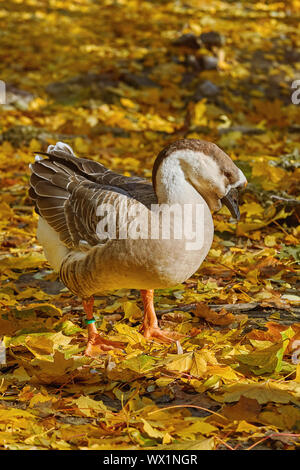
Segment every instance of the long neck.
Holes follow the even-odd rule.
[[[205,200],[186,178],[179,160],[174,155],[169,158],[165,158],[161,163],[155,175],[155,189],[159,204],[179,204],[182,206],[185,204],[192,204],[193,210],[192,214],[192,219],[186,218],[186,215],[184,215],[184,231],[184,235],[190,240],[199,237],[201,238],[203,233],[203,246],[200,250],[204,258],[209,250],[212,242],[214,231],[213,221],[211,212]],[[198,219],[198,205],[202,206],[204,211],[202,212],[203,218]],[[192,225],[188,224],[191,219]],[[179,223],[183,223],[181,218]]]
[[[173,204],[177,203],[182,204],[200,203],[204,201],[202,197],[190,183],[190,182],[186,180],[184,173],[177,158],[171,158],[173,157],[164,159],[161,163],[156,174],[156,192],[159,204]]]

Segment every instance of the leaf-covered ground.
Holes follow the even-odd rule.
[[[0,368],[0,448],[9,449],[225,449],[240,448],[296,449],[300,430],[300,373],[294,341],[300,338],[296,267],[299,261],[299,106],[291,103],[291,82],[300,77],[300,1],[274,2],[104,0],[98,3],[91,0],[64,1],[56,0],[0,0],[1,53],[0,76],[7,86],[7,105],[1,106],[0,165],[1,186],[0,215],[1,244],[0,335],[6,346],[6,362]],[[71,144],[79,156],[87,156],[127,175],[141,175],[149,178],[156,154],[167,144],[181,137],[202,138],[218,143],[244,172],[250,181],[243,195],[240,223],[234,224],[225,208],[214,216],[216,233],[211,251],[199,271],[187,282],[172,289],[157,291],[155,299],[162,326],[186,334],[180,345],[169,346],[146,342],[138,331],[143,312],[138,291],[119,290],[97,298],[95,313],[98,326],[107,336],[127,342],[126,350],[93,360],[83,356],[86,333],[80,301],[68,292],[48,266],[35,236],[37,218],[28,195],[29,165],[34,153],[61,139]]]

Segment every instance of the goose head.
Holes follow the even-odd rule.
[[[167,189],[169,195],[177,193],[177,200],[187,189],[190,184],[204,199],[212,212],[217,211],[221,208],[223,204],[227,206],[234,218],[239,219],[238,194],[239,190],[246,186],[247,181],[242,171],[238,168],[227,154],[219,148],[216,144],[196,139],[181,139],[169,145],[162,150],[157,157],[154,163],[152,175],[153,185],[160,203],[162,191]]]

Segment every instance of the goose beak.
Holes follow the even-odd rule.
[[[239,202],[238,194],[238,190],[236,188],[232,188],[221,200],[222,204],[225,204],[229,210],[232,216],[238,220],[240,219]]]

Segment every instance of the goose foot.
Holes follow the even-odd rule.
[[[180,334],[175,332],[166,332],[161,329],[158,327],[149,327],[143,326],[142,328],[144,337],[149,340],[153,339],[158,341],[164,343],[170,344],[177,341],[178,340],[184,336]]]
[[[96,357],[100,355],[100,354],[104,354],[111,350],[120,350],[124,348],[124,344],[119,342],[112,341],[104,338],[100,335],[98,333],[89,338],[84,354],[87,356],[92,357]]]
[[[93,312],[94,298],[90,297],[89,299],[84,299],[83,304],[84,310],[86,314],[86,320],[88,332],[88,340],[84,355],[91,357],[96,357],[102,354],[104,354],[111,350],[119,350],[124,349],[124,344],[119,342],[115,342],[104,338],[103,336],[99,334],[95,325],[95,320],[93,316]]]
[[[147,339],[152,339],[157,340],[161,342],[170,344],[174,342],[183,337],[183,336],[176,332],[165,332],[159,328],[158,323],[157,317],[155,312],[153,299],[154,297],[154,290],[141,290],[141,294],[144,306],[144,319],[143,324],[140,330],[143,331],[144,337]]]

